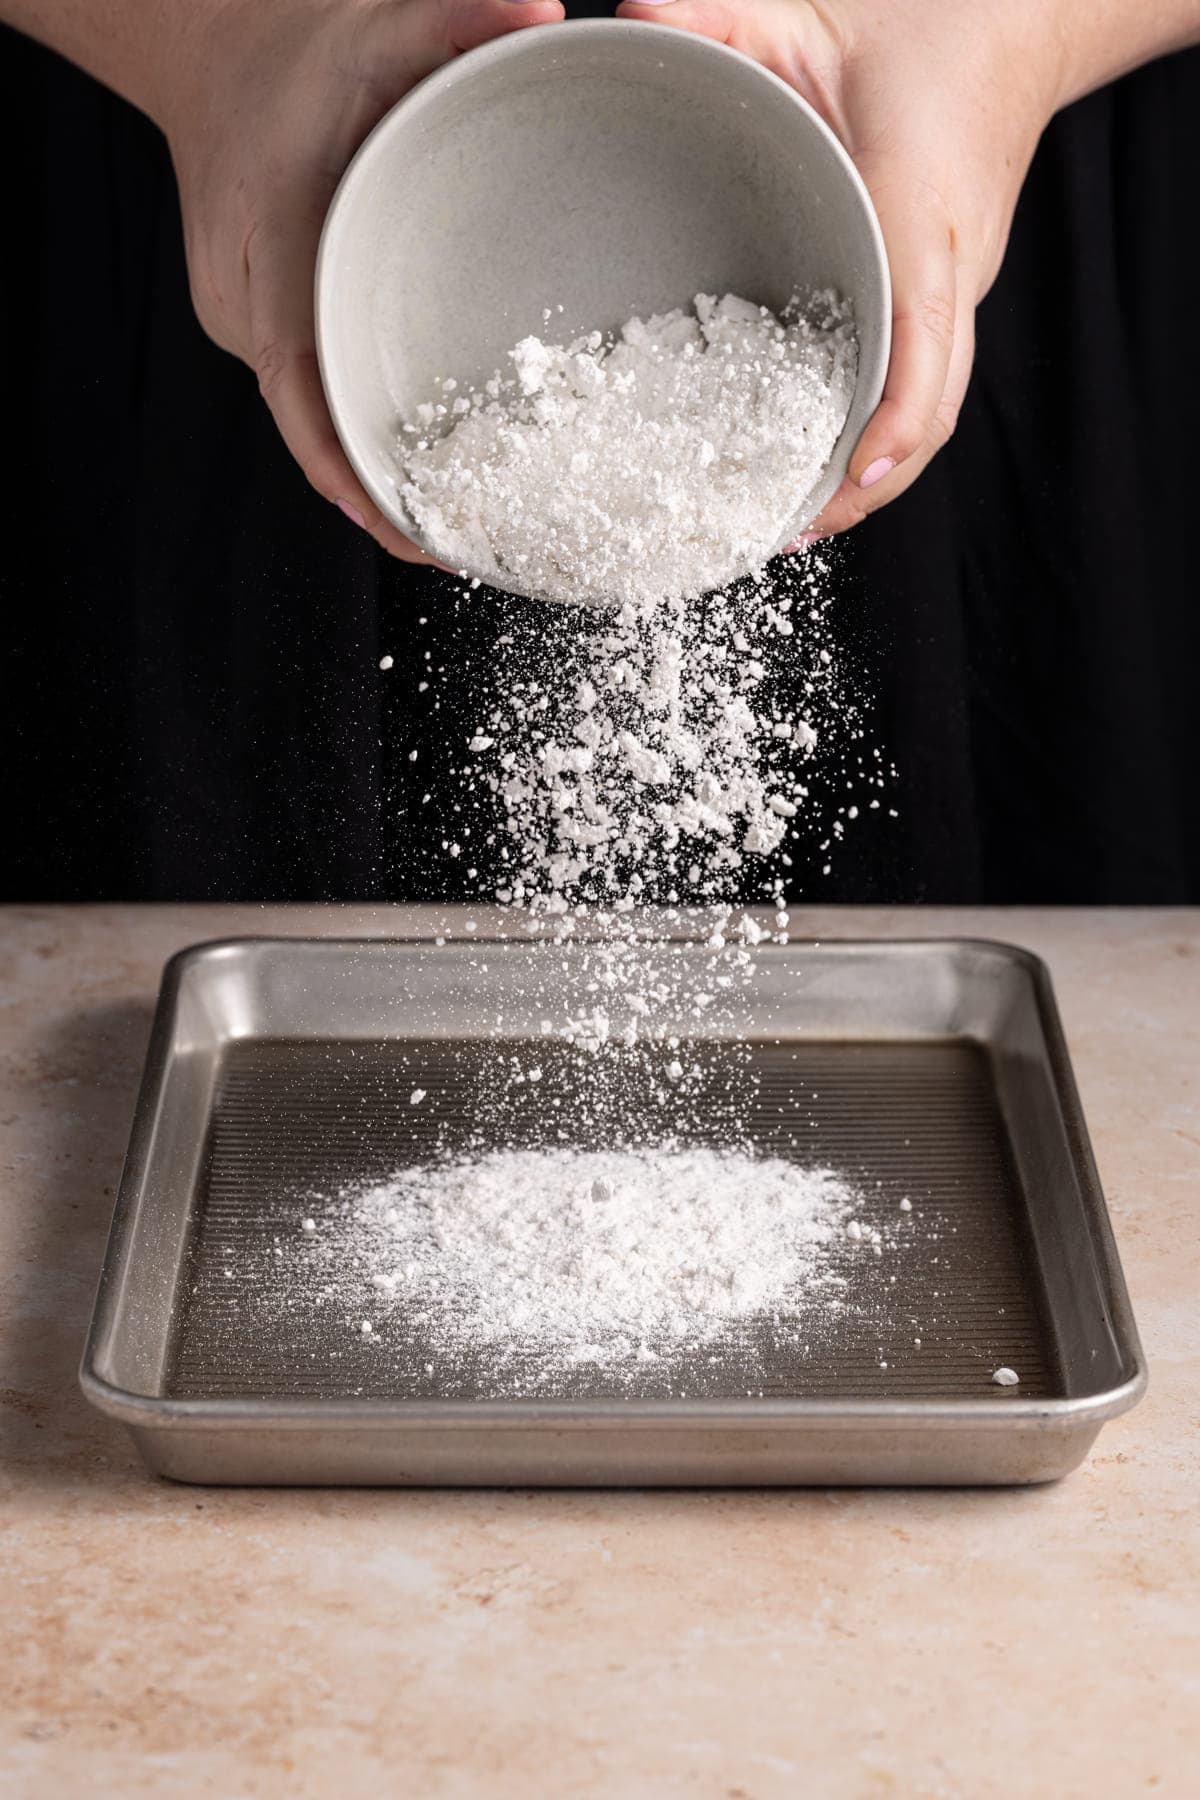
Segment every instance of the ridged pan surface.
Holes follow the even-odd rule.
[[[991,1381],[997,1365],[1019,1368],[1025,1398],[1058,1391],[1056,1356],[1020,1193],[985,1051],[975,1045],[909,1044],[754,1045],[752,1137],[762,1151],[832,1167],[852,1179],[864,1198],[855,1216],[886,1239],[881,1257],[858,1253],[843,1258],[850,1289],[835,1312],[820,1306],[805,1322],[805,1342],[793,1344],[791,1332],[739,1327],[695,1358],[673,1357],[614,1384],[601,1373],[576,1368],[555,1385],[536,1384],[540,1398],[804,1396],[1010,1398]],[[460,1334],[412,1335],[397,1308],[369,1340],[324,1299],[317,1244],[299,1229],[311,1201],[487,1135],[488,1119],[479,1115],[480,1073],[492,1051],[472,1042],[343,1044],[235,1044],[224,1057],[174,1342],[167,1393],[177,1397],[289,1395],[480,1399],[522,1391],[519,1342],[498,1367],[463,1347]],[[558,1123],[552,1097],[569,1087],[569,1070],[559,1067],[529,1092],[533,1104],[505,1115],[509,1141],[544,1142]],[[719,1053],[708,1048],[714,1086],[728,1081]],[[408,1102],[417,1082],[428,1096],[418,1109]],[[529,1060],[550,1063],[549,1047],[538,1044]]]

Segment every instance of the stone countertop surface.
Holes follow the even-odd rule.
[[[382,935],[428,928],[433,915],[398,908],[108,907],[6,909],[0,922],[0,1780],[4,1795],[355,1796],[692,1796],[724,1800],[959,1797],[1195,1795],[1200,1782],[1200,911],[795,910],[793,936],[993,936],[1030,947],[1049,961],[1151,1373],[1148,1398],[1103,1431],[1086,1465],[1057,1486],[1006,1491],[519,1492],[228,1490],[172,1486],[147,1475],[122,1429],[85,1406],[75,1380],[163,961],[183,944],[232,934]]]

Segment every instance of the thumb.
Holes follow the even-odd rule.
[[[626,0],[616,8],[621,18],[640,19],[670,25],[711,37],[723,43],[731,43],[739,22],[738,15],[743,9],[736,0]]]
[[[431,0],[431,12],[443,20],[450,52],[465,51],[515,30],[562,21],[565,9],[559,0],[452,0],[448,7],[440,0]]]
[[[359,136],[363,136],[388,108],[414,86],[457,55],[515,30],[562,21],[565,12],[560,0],[391,0],[390,4],[374,9],[356,36],[353,61],[357,71],[374,93],[375,106],[359,123]]]

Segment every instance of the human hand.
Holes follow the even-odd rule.
[[[769,66],[814,106],[849,150],[876,206],[889,256],[893,295],[892,351],[883,398],[852,456],[848,477],[802,541],[844,530],[904,491],[952,435],[967,385],[974,351],[974,312],[999,269],[1017,197],[1040,133],[1061,99],[1061,61],[1057,39],[1041,22],[1054,8],[1009,0],[810,0],[632,0],[618,8],[621,16],[668,24],[715,38]]]
[[[513,29],[556,21],[564,14],[558,0],[235,0],[194,0],[170,36],[169,67],[151,87],[145,106],[167,134],[180,188],[192,298],[206,334],[252,367],[284,440],[312,485],[393,554],[408,561],[431,561],[385,519],[354,475],[329,417],[316,362],[313,314],[313,273],[322,223],[336,184],[357,147],[386,110],[414,84],[454,55]]]

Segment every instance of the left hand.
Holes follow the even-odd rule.
[[[510,31],[561,20],[558,0],[186,0],[184,16],[158,6],[150,11],[162,27],[159,42],[139,42],[138,77],[127,88],[167,134],[179,184],[193,302],[199,321],[212,340],[251,366],[285,443],[313,487],[392,554],[407,561],[432,562],[381,514],[357,479],[334,430],[318,374],[313,317],[313,273],[324,214],[343,170],[371,127],[413,84],[459,53]]]

